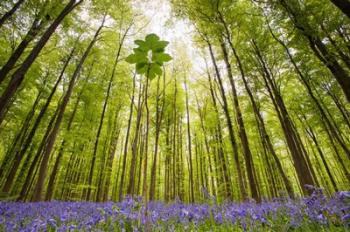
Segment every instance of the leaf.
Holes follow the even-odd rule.
[[[143,51],[146,52],[149,50],[150,50],[150,49],[145,41],[141,40],[137,40],[133,41],[136,42],[134,43],[140,46],[136,49],[141,50]]]
[[[169,54],[163,53],[155,53],[152,58],[153,61],[159,63],[163,64],[164,62],[168,62],[168,61],[172,60],[172,58]]]
[[[150,34],[146,36],[145,43],[146,43],[149,50],[152,50],[152,52],[162,51],[163,49],[163,52],[165,48],[168,44],[168,42],[166,41],[160,41],[158,36],[154,34]]]
[[[137,63],[137,55],[136,54],[132,54],[128,56],[125,60],[127,62],[133,64],[133,63]]]
[[[152,34],[148,34],[145,38],[145,41],[147,44],[156,43],[158,42],[160,38],[155,34],[153,32]]]
[[[147,62],[147,54],[146,54],[139,52],[135,52],[135,53],[130,55],[125,59],[127,62],[132,64],[142,62]]]
[[[168,54],[164,53],[165,47],[170,43],[166,41],[160,41],[160,38],[155,34],[150,34],[145,37],[145,40],[137,40],[133,41],[139,46],[133,49],[134,53],[130,55],[125,60],[130,63],[136,64],[136,72],[139,74],[147,74],[148,78],[152,79],[158,75],[162,75],[162,67],[163,63],[171,60],[173,58]],[[149,53],[151,53],[152,61],[149,61],[148,58]]]
[[[160,65],[155,63],[152,63],[150,66],[149,74],[149,78],[152,79],[156,76],[159,75],[163,74],[162,73],[162,70]]]
[[[164,41],[159,41],[155,43],[154,43],[151,49],[152,49],[153,52],[164,52],[165,48],[169,43],[170,42]]]
[[[148,63],[147,62],[143,62],[141,63],[137,63],[136,66],[136,72],[139,74],[143,74],[147,72],[148,67]]]

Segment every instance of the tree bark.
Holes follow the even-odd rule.
[[[0,28],[2,27],[6,20],[8,20],[18,9],[25,1],[26,0],[18,0],[9,11],[6,12],[0,19]]]
[[[222,183],[223,183],[225,188],[225,192],[224,196],[228,198],[227,199],[231,200],[233,199],[232,195],[232,191],[231,180],[230,180],[227,166],[229,166],[229,165],[226,161],[224,153],[224,146],[222,132],[222,127],[220,119],[220,116],[217,105],[216,94],[209,71],[206,72],[208,72],[208,76],[210,92],[213,105],[214,109],[216,115],[217,125],[214,130],[214,136],[216,140],[216,145],[214,149],[214,160],[216,164],[216,167],[219,167],[220,171],[216,174],[219,175],[218,182],[218,186]],[[219,165],[218,162],[216,157],[215,150],[217,154],[220,161]],[[209,162],[210,160],[210,155],[209,157]]]
[[[40,89],[32,106],[30,111],[27,114],[24,120],[23,120],[21,128],[17,133],[10,147],[7,151],[2,161],[1,160],[0,173],[0,180],[2,179],[3,175],[3,173],[7,167],[7,166],[11,165],[12,160],[13,162],[14,155],[19,148],[23,143],[26,137],[27,133],[30,128],[30,122],[33,120],[37,106],[42,98],[42,95],[44,91],[41,91],[44,89]],[[49,74],[44,78],[46,79],[48,75]]]
[[[65,62],[61,72],[46,101],[44,105],[41,109],[29,133],[24,142],[16,152],[14,155],[14,162],[12,166],[9,174],[3,189],[4,192],[8,192],[12,185],[14,180],[14,177],[23,158],[30,145],[43,118],[48,108],[61,80],[62,80],[64,73],[69,63],[72,58],[75,51],[75,46],[71,51]]]
[[[18,69],[14,72],[8,85],[0,98],[0,124],[1,126],[5,113],[6,115],[6,110],[10,104],[11,100],[23,81],[27,72],[44,47],[47,42],[60,24],[63,20],[74,8],[80,4],[84,0],[70,0],[69,2],[54,21],[47,29]]]
[[[350,76],[337,60],[336,57],[327,47],[317,35],[313,35],[310,31],[310,26],[306,20],[302,19],[298,16],[303,12],[299,12],[293,9],[290,5],[286,0],[279,0],[281,5],[286,11],[289,15],[294,24],[294,25],[309,42],[310,47],[316,56],[329,70],[333,75],[339,84],[343,91],[348,101],[350,102]],[[341,1],[335,1],[339,3]]]
[[[194,195],[194,185],[193,174],[192,155],[192,150],[191,131],[190,120],[189,103],[188,90],[187,81],[187,77],[185,76],[184,78],[185,94],[186,109],[187,123],[187,134],[188,144],[188,148],[189,158],[188,156],[189,162],[189,169],[190,193],[190,201],[192,204],[195,200]]]
[[[58,105],[46,128],[46,131],[40,143],[36,153],[32,161],[28,171],[27,174],[26,178],[23,185],[22,186],[19,196],[16,201],[24,201],[26,198],[28,194],[29,189],[31,182],[32,176],[34,179],[35,174],[34,171],[40,158],[41,160],[42,151],[47,141],[47,138],[51,131],[54,123],[57,117],[58,111],[59,111],[59,107]]]
[[[327,130],[329,129],[331,133],[335,138],[336,140],[340,145],[350,160],[350,151],[341,135],[340,131],[338,130],[330,120],[320,102],[315,95],[306,76],[303,74],[293,57],[289,49],[285,43],[275,35],[269,25],[268,25],[270,32],[270,33],[275,40],[285,49],[286,53],[288,56],[290,61],[299,77],[299,79],[307,90],[308,94],[313,101],[321,115],[321,118],[325,123],[327,125],[325,129]],[[344,115],[344,119],[346,120],[346,115],[342,114]],[[333,92],[329,94],[333,95]]]
[[[150,194],[150,199],[151,201],[155,199],[154,194],[155,196],[156,182],[156,173],[158,153],[158,147],[161,128],[161,124],[162,122],[164,109],[165,99],[165,73],[164,71],[163,78],[163,89],[161,94],[160,91],[160,76],[158,76],[157,83],[156,107],[156,122],[155,120],[156,126],[155,136],[154,153],[153,162],[151,172],[151,176],[150,191],[149,196]],[[159,100],[160,102],[160,98],[162,94],[162,104],[160,107]]]
[[[0,74],[0,85],[2,84],[5,79],[7,75],[13,68],[31,41],[33,41],[36,36],[37,35],[44,24],[44,22],[38,18],[35,18],[33,23],[31,27],[27,33],[24,38],[11,55],[5,64],[1,67]]]
[[[221,77],[214,55],[212,48],[212,47],[209,41],[207,41],[211,58],[215,69],[217,79],[219,83],[220,90],[222,99],[223,101],[222,108],[223,108],[229,132],[230,140],[233,152],[236,167],[238,176],[238,179],[241,196],[244,200],[245,199],[247,198],[247,193],[244,185],[243,178],[243,174],[240,163],[238,151],[238,148],[233,129],[232,125],[232,121],[230,115],[226,96]]]
[[[350,19],[350,1],[348,0],[329,0],[338,8]]]
[[[57,155],[53,169],[51,173],[45,198],[45,201],[50,201],[52,198],[54,192],[55,186],[55,182],[58,171],[59,166],[64,153],[64,151],[67,141],[66,139],[63,139],[62,143],[61,143],[58,155]],[[80,102],[82,90],[79,95],[74,105],[73,111],[68,121],[66,132],[69,133],[71,133],[70,132],[72,125],[74,119]]]
[[[262,55],[254,40],[252,40],[252,44],[257,56],[257,58],[262,70],[262,75],[264,80],[265,86],[268,91],[277,113],[279,119],[289,148],[294,162],[294,166],[296,170],[300,184],[304,194],[311,194],[310,189],[307,188],[306,185],[316,186],[316,184],[309,168],[313,168],[308,166],[307,161],[305,158],[306,154],[302,144],[297,136],[295,131],[295,127],[292,122],[282,97],[279,92],[274,82]]]
[[[256,201],[260,202],[259,190],[258,189],[258,184],[254,176],[254,166],[252,158],[251,149],[250,151],[249,143],[244,123],[243,116],[241,111],[234,79],[232,73],[232,69],[230,64],[226,47],[225,42],[221,41],[221,46],[228,75],[231,86],[233,97],[233,103],[236,113],[236,119],[239,126],[239,133],[243,149],[244,157],[248,175],[249,183],[252,196]],[[233,52],[237,62],[239,70],[240,70],[241,76],[245,76],[241,62],[235,50],[233,48]]]
[[[143,104],[144,99],[142,98],[144,90],[142,86],[142,82],[140,80],[140,84],[138,96],[138,102],[137,111],[136,122],[135,133],[132,145],[132,155],[130,168],[129,173],[129,181],[128,185],[127,194],[132,195],[134,194],[135,182],[135,172],[137,160],[137,153],[139,140],[139,136],[141,129],[141,120],[142,116]]]
[[[76,81],[84,63],[91,50],[95,43],[105,22],[105,17],[104,17],[101,25],[96,32],[92,40],[89,45],[85,51],[76,68],[71,79],[66,93],[62,101],[54,127],[52,131],[48,137],[47,144],[44,149],[43,158],[40,166],[38,180],[35,188],[33,197],[33,201],[42,201],[42,192],[46,174],[47,172],[49,158],[53,148],[64,114],[67,105],[70,99]]]

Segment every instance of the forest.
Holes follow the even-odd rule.
[[[348,231],[350,225],[350,0],[0,0],[0,231]]]

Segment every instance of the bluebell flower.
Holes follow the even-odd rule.
[[[220,212],[214,215],[214,220],[215,218],[216,223],[221,224],[223,223],[223,217],[221,213]]]
[[[344,222],[350,222],[350,214],[347,214],[343,216],[342,219]]]
[[[340,198],[345,199],[350,199],[350,191],[340,191],[338,194]]]

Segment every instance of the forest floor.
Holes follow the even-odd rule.
[[[295,200],[287,198],[281,198],[260,203],[249,201],[242,203],[216,203],[215,198],[208,198],[207,202],[192,204],[186,204],[179,201],[167,204],[160,202],[149,202],[146,207],[141,198],[126,198],[121,202],[107,202],[103,203],[89,202],[64,202],[60,201],[28,203],[14,202],[0,202],[0,231],[349,231],[350,221],[350,192],[340,192],[328,198],[320,191],[315,191],[311,196]]]

